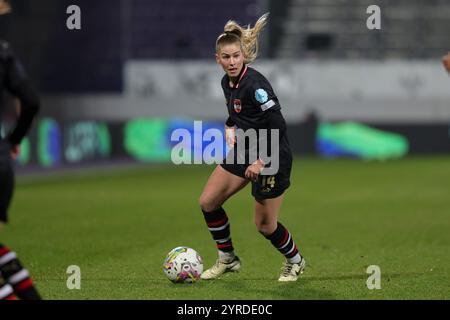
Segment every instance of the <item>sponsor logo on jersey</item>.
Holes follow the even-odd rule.
[[[238,113],[240,112],[242,108],[241,104],[241,100],[239,99],[234,99],[234,110]]]
[[[274,106],[275,104],[276,103],[272,100],[269,100],[269,101],[265,103],[260,106],[262,111],[265,111],[270,108]]]
[[[260,103],[264,103],[268,101],[268,94],[264,89],[260,88],[255,91],[255,96],[256,100]]]

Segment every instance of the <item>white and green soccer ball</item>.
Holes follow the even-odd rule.
[[[203,262],[201,256],[193,249],[188,247],[180,246],[182,247],[177,247],[170,251],[167,255],[163,265],[163,270],[168,279],[175,283],[192,283],[198,281],[203,270]]]

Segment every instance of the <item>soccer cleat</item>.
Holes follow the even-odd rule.
[[[204,271],[201,275],[201,279],[206,280],[211,280],[219,278],[221,275],[227,272],[237,272],[240,268],[241,265],[240,260],[236,255],[233,260],[231,262],[227,263],[222,262],[218,260],[216,262],[212,267]]]
[[[278,280],[278,281],[283,282],[295,281],[297,280],[299,275],[302,274],[305,268],[305,260],[302,256],[302,258],[301,262],[296,264],[290,263],[286,261],[281,269],[282,269],[282,272]]]

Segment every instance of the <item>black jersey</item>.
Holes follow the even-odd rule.
[[[221,82],[228,108],[229,118],[227,121],[229,125],[235,125],[239,128],[245,130],[250,128],[257,129],[267,128],[267,121],[265,111],[269,110],[280,110],[281,108],[277,97],[268,81],[261,73],[250,67],[244,65],[238,78],[238,82],[232,87],[230,87],[228,74],[224,76]]]
[[[279,130],[279,140],[280,166],[291,166],[292,157],[286,131],[286,123],[280,111],[281,107],[279,101],[272,88],[269,82],[261,73],[250,67],[244,65],[236,83],[230,87],[228,74],[224,76],[221,82],[227,105],[229,117],[226,122],[227,126],[234,126],[244,130],[253,129],[257,130],[262,129],[270,130],[275,129]],[[269,139],[267,145],[270,146],[270,132],[267,136]]]
[[[21,106],[20,113],[15,126],[6,138],[11,146],[19,144],[30,128],[32,121],[39,109],[39,99],[35,90],[32,86],[28,78],[22,65],[11,49],[10,45],[6,42],[0,40],[0,92],[2,95],[5,90],[20,100]],[[0,117],[3,113],[3,102],[0,98]]]
[[[267,155],[271,156],[270,162],[274,159],[270,147],[272,143],[271,138],[271,130],[275,129],[279,132],[278,153],[279,166],[271,163],[265,163],[265,168],[259,176],[257,181],[252,181],[252,195],[257,199],[266,199],[278,197],[290,186],[290,176],[292,164],[292,154],[288,143],[286,123],[281,113],[279,101],[267,79],[256,70],[244,65],[237,82],[230,88],[229,78],[226,74],[222,80],[222,87],[225,95],[229,116],[226,122],[227,126],[234,126],[245,131],[252,129],[256,131],[258,139],[257,154],[258,158],[264,160],[264,154],[261,158],[259,147],[263,137],[258,134],[261,129],[267,129]],[[244,179],[246,170],[253,161],[247,156],[253,152],[256,145],[250,145],[246,140],[244,154],[241,154],[235,144],[233,150],[221,165],[225,170]],[[245,158],[241,164],[235,161]]]

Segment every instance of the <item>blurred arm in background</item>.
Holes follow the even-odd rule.
[[[18,147],[29,129],[34,118],[39,110],[40,106],[39,98],[35,89],[30,82],[22,65],[12,51],[8,43],[2,41],[1,46],[1,58],[5,75],[5,88],[15,97],[20,101],[20,108],[16,125],[6,138],[11,146],[12,156],[16,158],[18,151]]]
[[[19,99],[18,98],[14,98],[14,110],[16,118],[16,119],[20,116],[21,108],[21,104]],[[18,144],[11,146],[11,155],[14,160],[19,157],[20,151],[20,145]]]
[[[8,13],[12,12],[11,11],[11,7],[9,3],[9,1],[4,0],[0,0],[0,15]]]
[[[447,55],[442,58],[442,62],[448,73],[450,74],[450,51]]]

